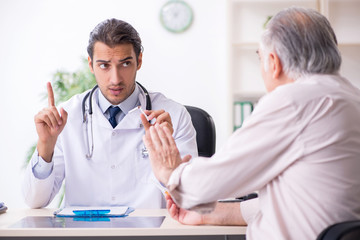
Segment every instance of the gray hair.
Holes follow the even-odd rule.
[[[328,20],[322,15],[315,10],[296,7],[291,7],[280,12],[273,17],[267,25],[266,29],[262,36],[260,43],[260,49],[264,52],[265,60],[265,65],[269,64],[267,58],[269,51],[274,51],[278,56],[281,62],[284,72],[291,78],[295,80],[302,76],[310,74],[337,74],[340,68],[341,62],[341,56],[337,44],[337,40],[334,32]]]

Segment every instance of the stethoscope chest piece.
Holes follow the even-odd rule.
[[[148,151],[145,146],[143,146],[142,151],[142,158],[147,158],[149,155]]]

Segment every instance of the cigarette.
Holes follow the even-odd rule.
[[[145,117],[147,121],[149,121],[148,117],[142,109],[140,106],[139,109],[141,112]]]
[[[151,179],[155,186],[165,195],[170,196],[170,195],[166,187],[163,186],[158,182],[153,179]]]
[[[137,110],[141,110],[140,111],[145,117],[147,121],[149,121],[148,117],[142,109],[141,106],[138,106],[128,112],[129,113],[131,113]]]

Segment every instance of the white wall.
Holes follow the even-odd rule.
[[[0,106],[0,201],[4,201],[8,207],[25,207],[21,193],[22,167],[28,147],[38,140],[32,117],[48,103],[41,99],[41,94],[46,92],[46,82],[50,80],[53,73],[59,69],[72,71],[80,67],[80,58],[85,55],[89,32],[102,20],[113,17],[125,20],[132,24],[139,32],[145,49],[143,66],[136,78],[149,89],[163,92],[166,96],[184,104],[193,105],[203,108],[213,116],[217,130],[217,143],[220,147],[231,132],[229,108],[227,104],[228,92],[227,77],[226,0],[186,0],[193,8],[195,18],[192,27],[183,34],[173,34],[166,31],[160,24],[159,13],[161,7],[168,0],[98,0],[0,0],[0,79],[1,83]]]

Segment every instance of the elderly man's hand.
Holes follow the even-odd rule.
[[[170,195],[166,195],[165,197],[167,201],[167,208],[170,216],[174,219],[183,224],[192,225],[199,225],[204,224],[203,215],[200,214],[194,211],[191,211],[178,207],[173,200]]]
[[[169,179],[172,172],[184,161],[188,161],[192,157],[189,155],[185,156],[182,160],[179,151],[177,147],[171,131],[166,125],[162,126],[156,123],[155,125],[146,130],[146,134],[143,138],[146,148],[148,149],[152,167],[154,173],[157,179],[161,182],[166,185]]]

